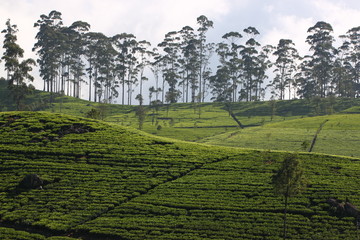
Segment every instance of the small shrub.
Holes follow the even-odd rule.
[[[306,140],[302,142],[301,146],[302,150],[306,151],[309,147],[310,145],[310,141],[308,140]]]
[[[100,119],[100,115],[101,115],[100,111],[97,109],[93,108],[84,115],[88,118],[96,119]]]
[[[43,182],[43,181],[38,175],[34,174],[28,174],[23,178],[19,184],[19,187],[25,189],[33,189],[42,188]]]

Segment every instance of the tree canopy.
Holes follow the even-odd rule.
[[[233,31],[223,34],[221,43],[208,42],[207,34],[216,24],[203,15],[196,19],[197,27],[185,26],[178,30],[167,32],[163,41],[157,44],[155,48],[146,40],[139,40],[132,33],[122,33],[110,36],[90,31],[90,24],[82,21],[77,21],[68,26],[64,26],[61,13],[54,10],[47,15],[42,14],[33,26],[38,29],[33,50],[38,56],[37,62],[39,66],[40,75],[43,80],[43,91],[60,92],[70,96],[81,97],[85,90],[89,100],[97,102],[114,102],[117,98],[121,104],[133,104],[133,99],[138,100],[140,105],[145,101],[145,90],[149,95],[149,101],[154,100],[164,103],[217,101],[230,102],[263,100],[266,96],[275,99],[309,98],[334,96],[345,97],[360,97],[360,27],[354,27],[339,38],[344,42],[337,49],[334,45],[335,40],[332,25],[321,20],[307,30],[308,37],[304,40],[309,46],[309,55],[300,56],[293,41],[289,39],[280,39],[276,47],[259,42],[260,32],[254,26],[249,26],[240,32]],[[10,32],[5,37],[4,47],[8,50],[2,59],[6,60],[5,69],[10,74],[15,63],[10,60],[22,56],[23,52],[13,44],[15,35]],[[144,89],[145,80],[150,90]],[[16,27],[10,31],[17,32]]]

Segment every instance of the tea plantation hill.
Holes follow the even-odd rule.
[[[199,142],[217,145],[226,146],[265,149],[295,151],[309,151],[311,147],[311,143],[314,143],[312,147],[312,152],[325,153],[329,154],[351,156],[356,157],[360,157],[360,114],[338,114],[336,115],[330,115],[290,120],[275,123],[271,123],[261,126],[238,130],[203,139]]]
[[[195,104],[191,103],[151,106],[142,106],[146,116],[141,130],[152,134],[181,140],[236,147],[294,151],[307,151],[313,139],[322,121],[329,120],[323,127],[311,152],[315,152],[360,157],[360,149],[356,147],[359,135],[359,127],[358,114],[360,114],[360,99],[346,99],[336,98],[305,100],[270,101],[260,102],[241,102],[231,104],[231,109],[235,116],[246,128],[241,129],[227,111],[228,107],[222,103],[211,103]],[[57,113],[64,113],[75,116],[83,117],[93,110],[101,114],[94,117],[124,126],[139,128],[139,121],[137,116],[138,106],[125,106],[114,104],[101,104],[59,95],[37,91],[25,100],[23,108],[29,110],[40,110]],[[0,111],[17,110],[12,102],[5,81],[0,81]],[[299,121],[286,122],[295,119]],[[337,115],[327,117],[328,114]]]
[[[282,231],[283,203],[282,198],[274,195],[271,183],[271,178],[281,162],[285,153],[281,152],[246,150],[182,142],[153,136],[133,129],[100,121],[65,115],[42,112],[5,112],[0,114],[0,239],[190,239],[280,239]],[[360,159],[347,157],[303,153],[298,156],[302,160],[308,185],[304,192],[291,199],[288,217],[288,236],[292,239],[357,239],[355,218],[336,214],[325,201],[331,197],[344,200],[348,198],[356,206],[360,206]],[[37,174],[44,182],[42,189],[20,189],[19,184],[27,174]]]

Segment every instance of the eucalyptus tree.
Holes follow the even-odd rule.
[[[209,78],[209,82],[211,90],[212,96],[211,100],[215,101],[216,102],[231,102],[233,99],[233,85],[231,81],[228,80],[231,79],[231,78],[229,74],[230,72],[227,66],[218,66],[218,68],[215,75],[214,75]]]
[[[149,49],[151,45],[151,43],[144,40],[138,42],[136,50],[137,54],[137,65],[136,67],[138,71],[139,75],[139,93],[137,97],[142,101],[139,101],[140,105],[142,105],[143,101],[143,81],[145,81],[149,79],[144,75],[144,71],[146,67],[150,65],[151,59],[153,52]]]
[[[326,97],[329,92],[329,87],[331,83],[332,76],[332,72],[335,54],[335,48],[333,47],[334,37],[330,34],[332,34],[333,30],[332,26],[328,23],[320,21],[313,26],[308,29],[309,36],[307,37],[306,42],[310,45],[310,49],[313,53],[311,56],[310,66],[312,79],[316,88],[316,95],[322,98]]]
[[[179,80],[179,68],[180,66],[178,61],[179,59],[179,45],[181,39],[178,32],[174,31],[166,34],[164,40],[157,46],[161,47],[165,54],[162,58],[162,61],[164,65],[163,72],[163,92],[165,87],[164,85],[166,81],[168,85],[168,90],[165,95],[165,100],[164,97],[164,91],[162,101],[166,100],[166,102],[173,103],[177,102],[178,98],[180,97],[181,93],[176,87]]]
[[[348,37],[350,41],[350,53],[348,58],[352,69],[353,82],[355,86],[355,97],[360,97],[360,26],[350,29],[347,33]]]
[[[7,72],[7,81],[13,80],[15,79],[11,79],[14,72],[15,72],[19,65],[19,58],[23,57],[24,51],[16,42],[17,42],[17,38],[16,33],[18,32],[17,25],[12,25],[10,21],[10,19],[9,18],[6,22],[6,29],[2,30],[1,34],[2,33],[5,34],[4,38],[3,47],[5,51],[1,59],[4,60],[5,64],[5,69]],[[19,84],[16,81],[15,84]]]
[[[61,13],[57,11],[52,11],[47,15],[41,15],[39,20],[33,26],[39,28],[39,31],[36,36],[37,41],[33,47],[33,51],[37,51],[39,58],[37,61],[39,65],[40,69],[40,75],[44,81],[44,90],[52,92],[54,91],[56,78],[58,75],[58,71],[60,64],[59,60],[61,59],[61,50],[60,48],[62,44],[63,36],[60,31],[63,24],[62,22]]]
[[[191,90],[191,101],[194,102],[196,101],[196,91],[199,87],[198,82],[199,61],[198,50],[197,48],[199,44],[198,40],[195,34],[194,29],[189,26],[184,26],[179,32],[181,39],[179,46],[181,51],[181,55],[178,61],[180,65],[181,70],[180,70],[179,74],[182,75],[182,80],[178,85],[182,85],[183,101],[187,103],[189,100],[189,87]]]
[[[128,101],[128,105],[132,105],[132,94],[134,91],[134,87],[137,83],[138,79],[137,78],[139,71],[139,70],[136,66],[138,65],[138,61],[136,55],[137,48],[137,44],[138,44],[136,40],[133,40],[130,47],[131,51],[129,53],[127,57],[127,81],[126,79],[127,87]]]
[[[258,84],[256,80],[256,70],[258,66],[258,61],[257,57],[259,53],[258,48],[260,47],[260,43],[255,40],[256,36],[260,34],[256,28],[252,27],[247,27],[249,28],[243,29],[244,33],[248,36],[248,38],[244,45],[240,46],[240,52],[239,50],[241,62],[241,71],[240,75],[242,79],[243,87],[240,92],[240,100],[252,101],[254,99],[253,96],[254,88],[256,92],[256,88]]]
[[[34,78],[30,73],[32,70],[32,66],[36,65],[35,61],[31,58],[20,61],[23,56],[24,51],[17,43],[17,38],[16,34],[18,30],[16,25],[12,25],[9,18],[6,23],[6,28],[1,32],[5,35],[3,47],[5,50],[1,59],[5,61],[5,69],[7,73],[8,86],[15,101],[16,102],[17,110],[20,110],[20,106],[23,99],[30,93],[34,86],[27,86],[27,80],[32,82]]]
[[[209,58],[210,58],[213,46],[212,44],[206,44],[206,35],[207,31],[211,28],[213,28],[213,21],[209,20],[206,16],[202,15],[197,18],[197,22],[199,26],[198,30],[197,28],[198,33],[199,53],[199,73],[198,71],[199,77],[199,102],[203,102],[205,97],[206,76],[208,76],[207,67],[209,64]]]
[[[92,96],[94,96],[94,101],[96,101],[96,91],[95,89],[95,94],[93,94],[93,85],[95,85],[93,81],[93,78],[97,79],[97,69],[95,69],[96,63],[96,58],[98,46],[98,40],[106,37],[104,35],[100,33],[88,32],[83,36],[83,38],[85,49],[84,55],[87,62],[86,72],[88,73],[88,80],[89,78],[88,87],[89,85],[88,90],[89,101],[92,101]]]
[[[153,94],[156,93],[157,90],[156,90],[154,86],[151,86],[149,89],[149,106],[151,104],[152,100]]]
[[[73,23],[69,28],[64,26],[59,29],[59,31],[62,37],[60,43],[59,49],[60,59],[59,63],[60,63],[58,71],[59,71],[58,76],[59,80],[55,84],[54,91],[66,93],[68,95],[79,98],[80,96],[81,83],[83,82],[84,70],[85,65],[83,60],[84,52],[84,36],[85,32],[89,30],[90,25],[84,22],[78,21]]]
[[[219,57],[220,66],[218,68],[217,74],[219,73],[223,77],[227,76],[229,78],[228,81],[231,81],[231,101],[233,102],[237,101],[237,96],[239,80],[240,70],[240,65],[241,67],[239,56],[239,50],[241,46],[238,42],[242,37],[241,33],[235,32],[229,32],[222,36],[223,39],[227,40],[226,42],[222,42],[217,45],[216,51]],[[217,79],[221,80],[220,75]],[[227,75],[224,71],[228,71]],[[224,78],[223,82],[226,81]],[[214,79],[212,78],[212,83]],[[213,82],[212,85],[214,87]]]
[[[235,102],[237,99],[237,94],[239,82],[240,67],[239,50],[240,46],[238,42],[242,37],[241,33],[235,32],[229,32],[225,34],[221,37],[225,40],[217,44],[216,51],[219,58],[219,62],[220,64],[217,68],[216,74],[210,77],[210,85],[212,94],[214,95],[212,99],[216,101]]]
[[[266,73],[268,69],[272,66],[272,62],[270,61],[269,56],[272,52],[274,48],[274,47],[270,45],[267,45],[262,47],[257,57],[257,66],[255,69],[254,90],[255,94],[254,92],[253,100],[258,101],[264,99],[265,95],[265,89],[263,86],[264,82],[268,77]]]
[[[111,101],[117,94],[116,88],[117,84],[115,80],[114,74],[115,68],[114,60],[116,52],[112,44],[112,40],[103,34],[99,33],[89,32],[84,35],[85,41],[85,58],[87,59],[88,65],[87,71],[89,75],[89,99],[93,95],[93,100],[96,102],[107,101]],[[94,88],[91,88],[93,84]]]
[[[74,38],[74,33],[67,27],[63,26],[59,28],[59,34],[61,34],[61,39],[59,49],[59,55],[60,57],[59,62],[59,66],[58,70],[57,79],[54,89],[55,92],[58,91],[63,93],[64,94],[70,95],[71,93],[70,77],[70,67],[73,63],[71,58],[72,50],[72,38]]]
[[[317,92],[316,87],[316,83],[313,79],[312,69],[311,60],[312,60],[311,56],[305,55],[307,56],[304,56],[301,62],[299,67],[300,71],[296,74],[296,81],[295,79],[297,86],[297,95],[301,98],[310,99],[315,96],[316,96]]]
[[[212,57],[215,52],[216,44],[214,43],[207,43],[203,48],[203,53],[202,58],[198,65],[201,66],[200,62],[201,64],[202,62],[201,79],[201,80],[198,85],[199,90],[197,96],[198,94],[198,101],[200,102],[204,102],[208,91],[209,83],[209,79],[212,73],[211,60]]]
[[[352,70],[352,66],[348,60],[349,48],[349,43],[344,35],[339,37],[345,40],[342,45],[338,47],[336,57],[333,66],[333,70],[332,87],[331,91],[333,92],[335,96],[346,97],[355,97],[355,90],[353,82],[352,73],[351,75]]]
[[[345,95],[348,97],[360,97],[360,26],[358,27],[354,27],[347,31],[346,35],[340,37],[344,38],[344,42],[341,47],[341,51],[343,54],[343,65],[345,73],[345,78],[340,82],[341,86],[337,86],[340,92],[340,95]]]
[[[163,91],[159,86],[160,75],[161,75],[163,65],[161,60],[162,58],[162,57],[158,51],[158,49],[157,48],[153,48],[152,53],[152,60],[150,63],[150,69],[152,72],[154,76],[155,80],[155,85],[154,89],[157,90],[153,92],[155,92],[155,100],[158,101],[159,99],[159,93]]]
[[[289,96],[289,100],[291,95],[291,89],[294,84],[295,79],[294,78],[297,70],[297,66],[300,60],[300,57],[293,41],[289,39],[280,39],[278,44],[273,54],[276,58],[274,65],[275,67],[274,72],[275,76],[272,82],[270,83],[273,89],[273,93],[281,100],[285,100],[285,91],[288,87]]]
[[[117,53],[113,46],[111,38],[107,37],[100,39],[98,47],[99,47],[99,51],[97,55],[96,62],[98,69],[97,83],[99,87],[97,91],[99,101],[100,103],[103,95],[103,102],[109,102],[111,103],[113,99],[118,97],[118,90],[117,92],[118,85],[115,79],[115,57]]]
[[[138,68],[136,70],[137,62],[136,53],[138,45],[136,38],[133,34],[123,33],[115,35],[112,39],[117,53],[116,60],[116,74],[120,82],[122,95],[122,105],[126,104],[125,103],[125,97],[126,85],[127,87],[127,102],[130,106],[131,102],[133,89],[133,85],[136,81]]]
[[[83,76],[85,75],[84,69],[85,65],[83,58],[85,54],[85,34],[89,31],[90,27],[88,23],[80,21],[76,21],[69,27],[67,32],[68,34],[68,44],[70,47],[69,58],[71,65],[69,66],[70,71],[69,75],[72,74],[73,78],[73,96],[79,98],[81,94],[81,83],[84,82]]]

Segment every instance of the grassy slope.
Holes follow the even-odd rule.
[[[157,111],[153,108],[146,106],[147,114],[143,128],[144,131],[158,136],[162,136],[187,141],[197,141],[207,137],[216,135],[236,129],[237,125],[224,109],[224,104],[218,103],[207,103],[199,105],[194,104],[174,104],[170,106],[162,105]],[[101,110],[105,112],[105,121],[112,122],[124,126],[139,127],[136,115],[136,106],[125,106],[113,104],[100,104],[65,96],[53,95],[52,103],[49,103],[50,99],[50,94],[39,91],[38,91],[26,100],[27,109],[32,110],[39,110],[57,113],[63,113],[75,116],[83,117],[93,108]],[[243,103],[243,108],[236,110],[242,123],[246,125],[257,125],[266,121],[270,121],[270,117],[253,115],[252,117],[246,112],[252,104]],[[10,94],[6,88],[6,82],[0,80],[0,110],[4,111],[17,110],[11,102]],[[276,117],[276,120],[283,120],[283,117]],[[247,114],[242,114],[244,110]],[[160,125],[161,130],[157,130]]]
[[[341,114],[339,115],[330,115],[324,116],[303,118],[299,119],[269,124],[259,127],[249,128],[219,135],[202,140],[202,142],[210,144],[226,146],[265,149],[293,151],[303,151],[302,144],[305,141],[311,142],[320,124],[327,120],[318,137],[313,152],[360,157],[359,141],[360,137],[360,114],[351,114],[345,115]]]
[[[73,226],[89,220],[130,199],[142,194],[162,183],[173,180],[186,173],[201,166],[205,163],[217,160],[219,156],[218,149],[213,150],[206,146],[195,146],[191,144],[178,143],[153,137],[137,131],[84,119],[44,113],[22,113],[13,112],[1,114],[0,120],[1,179],[5,179],[1,183],[1,198],[0,212],[2,221],[20,224],[26,224],[45,227],[52,230],[67,230]],[[45,187],[46,191],[37,190],[26,192],[16,193],[15,188],[18,182],[28,173],[36,173],[51,183]]]
[[[337,99],[331,106],[329,98],[318,101],[295,100],[287,101],[277,101],[275,105],[275,115],[271,119],[271,102],[244,102],[232,104],[232,110],[240,121],[247,126],[262,126],[239,131],[235,122],[225,110],[225,106],[221,103],[187,104],[177,104],[160,106],[157,110],[144,106],[148,113],[143,126],[143,131],[154,135],[195,142],[205,142],[211,144],[238,147],[279,150],[285,150],[298,151],[303,150],[302,145],[303,141],[311,142],[318,127],[318,122],[311,123],[315,118],[306,121],[306,117],[330,112],[359,113],[360,99]],[[35,95],[29,97],[26,104],[32,109],[42,109],[46,111],[57,113],[64,113],[75,116],[85,116],[91,109],[95,108],[105,112],[105,121],[112,122],[116,124],[138,128],[138,120],[135,114],[137,106],[125,106],[110,104],[99,104],[69,97],[54,95],[53,102],[49,104],[50,97],[48,93],[37,91]],[[324,153],[352,156],[360,156],[357,146],[359,134],[356,122],[352,121],[354,127],[347,127],[330,129],[334,124],[325,124],[325,130],[321,134],[313,151]],[[0,109],[13,109],[6,86],[6,82],[0,80]],[[275,128],[273,122],[281,122],[299,118],[310,126],[300,127],[301,123],[295,122],[300,126],[286,127],[282,124]]]
[[[210,146],[166,140],[112,124],[56,114],[11,112],[0,114],[0,204],[0,233],[11,239],[56,239],[55,236],[68,235],[85,239],[271,239],[277,239],[281,236],[282,220],[282,199],[272,194],[271,177],[280,164],[283,153],[271,153]],[[359,207],[360,159],[311,154],[301,154],[309,186],[303,194],[292,199],[289,212],[289,236],[294,239],[355,239],[356,233],[353,217],[336,217],[325,202],[328,197],[349,198]],[[17,184],[26,173],[36,173],[49,182],[42,190],[16,191]]]

